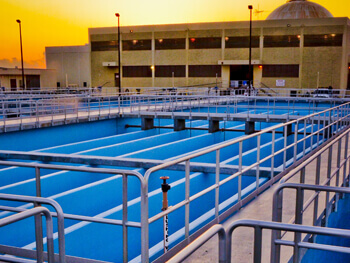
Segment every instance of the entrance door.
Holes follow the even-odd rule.
[[[232,85],[230,86],[239,87],[243,85],[247,85],[248,84],[249,76],[249,65],[231,65],[230,68],[230,81]]]
[[[17,89],[17,83],[16,79],[10,79],[10,83],[11,91],[16,91]]]

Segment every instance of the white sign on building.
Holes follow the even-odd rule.
[[[276,86],[279,87],[284,87],[285,85],[285,80],[279,79],[277,79],[276,82]]]

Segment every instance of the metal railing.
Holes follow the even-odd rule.
[[[43,125],[63,124],[82,121],[86,121],[116,117],[122,115],[138,116],[144,113],[148,113],[169,112],[174,115],[185,111],[190,117],[196,112],[200,112],[209,118],[214,114],[222,113],[227,120],[233,119],[238,115],[243,116],[248,119],[257,114],[264,116],[269,120],[280,111],[284,111],[286,120],[299,118],[301,114],[310,114],[327,109],[328,107],[322,103],[328,104],[333,107],[347,100],[344,99],[332,99],[332,101],[320,98],[289,98],[265,97],[213,96],[209,94],[191,95],[169,94],[165,95],[142,95],[102,96],[99,94],[93,96],[83,95],[56,95],[52,97],[32,98],[0,99],[0,130],[4,132],[19,129],[17,130],[39,127]],[[262,99],[265,104],[263,105],[258,104]],[[303,102],[302,106],[296,102]],[[279,105],[281,101],[285,105]]]
[[[149,237],[148,229],[148,225],[166,216],[184,206],[185,210],[184,220],[185,222],[185,240],[189,240],[190,232],[190,223],[189,219],[190,211],[190,203],[202,196],[212,191],[215,191],[215,199],[214,218],[208,225],[221,221],[240,208],[265,189],[276,181],[280,179],[288,165],[296,165],[297,160],[305,156],[309,153],[321,143],[321,135],[323,135],[323,139],[331,137],[335,133],[341,132],[345,127],[349,125],[349,104],[345,104],[319,113],[313,114],[284,124],[280,124],[256,133],[221,144],[201,151],[151,168],[147,170],[144,177],[146,182],[145,186],[148,187],[148,181],[153,173],[181,163],[185,163],[185,196],[184,200],[174,204],[169,200],[171,207],[149,218],[148,213],[149,201],[146,195],[144,201],[141,205],[146,213],[142,220],[141,224],[145,226],[142,230],[142,238],[146,241],[142,244],[147,246]],[[193,195],[190,194],[190,172],[191,160],[209,153],[215,153],[215,184]],[[220,152],[223,148],[237,144],[239,150],[237,158],[238,164],[236,172],[224,179],[220,179],[220,171],[221,167],[220,158]],[[219,200],[220,187],[236,178],[238,178],[238,185],[237,202],[224,212],[220,213]],[[249,165],[243,166],[243,142],[253,138],[257,140],[257,148],[256,161]],[[249,171],[255,174],[256,180],[255,189],[245,197],[243,197],[242,188],[242,176]],[[264,157],[261,153],[261,135],[271,131],[271,153]],[[262,164],[267,161],[270,161],[269,171],[270,169],[269,181],[261,186],[260,183]],[[284,147],[281,149],[275,149],[276,131],[281,128],[284,128]],[[279,175],[275,175],[274,158],[279,154],[283,154],[283,162]],[[313,117],[319,127],[316,131],[312,128],[309,134],[306,133],[306,126]],[[294,124],[294,130],[293,134],[294,140],[292,143],[287,142],[287,127]],[[298,140],[299,123],[303,125],[304,136]],[[287,162],[287,152],[289,149],[293,151],[289,164]],[[310,146],[306,146],[306,140],[311,139]],[[302,144],[302,150],[298,151],[297,146]],[[321,129],[320,125],[321,119],[324,125]],[[143,192],[148,193],[147,187]],[[148,252],[148,247],[143,250]]]
[[[299,225],[303,224],[303,216],[308,208],[313,206],[312,226],[320,226],[322,221],[325,226],[331,212],[337,205],[339,198],[339,194],[350,194],[350,188],[340,187],[336,187],[321,185],[314,185],[290,183],[285,183],[278,186],[274,193],[273,200],[273,216],[272,220],[278,222],[282,222],[282,209],[284,208],[277,205],[282,204],[283,192],[284,189],[295,189],[296,196],[295,215],[293,219],[288,222],[290,223],[299,224]],[[280,231],[272,231],[271,256],[271,261],[276,263],[280,262],[280,243],[275,240],[283,237]],[[294,247],[293,256],[293,262],[300,262],[301,255],[300,250],[299,242],[301,242],[302,237],[299,233],[294,236],[296,242]],[[320,215],[318,211],[319,207],[319,196],[321,192],[331,193],[335,193],[335,196],[330,200],[326,200],[324,207]],[[304,204],[304,193],[306,189],[315,192]],[[307,236],[304,240],[308,238]]]
[[[218,232],[219,234],[219,243],[218,262],[223,263],[231,263],[232,245],[232,235],[235,230],[240,227],[249,227],[254,229],[254,239],[253,262],[258,263],[262,262],[262,250],[263,230],[266,229],[272,230],[294,232],[295,234],[299,234],[303,233],[315,235],[321,235],[350,238],[350,230],[320,227],[290,224],[246,219],[247,220],[238,220],[231,223],[225,228],[225,234],[223,234],[223,226],[219,225],[215,225],[209,229],[184,249],[166,262],[173,263],[180,262],[192,254],[196,249],[207,241]],[[303,242],[295,239],[290,241],[275,239],[274,242],[280,245],[321,250],[345,253],[350,253],[350,248],[348,247],[321,244],[310,242]],[[240,242],[244,242],[244,240],[240,240]]]
[[[52,217],[48,209],[44,207],[36,207],[31,209],[0,219],[0,227],[5,226],[32,216],[35,216],[39,215],[41,221],[41,213],[46,217],[46,231],[48,262],[50,263],[54,263],[54,251],[53,232],[53,228]],[[14,258],[10,258],[5,255],[0,255],[0,260],[4,260],[8,262],[23,262],[24,260]],[[40,250],[37,256],[37,262],[43,262],[43,252],[44,251]],[[42,242],[42,238],[40,241],[36,234],[37,243]],[[36,224],[35,230],[38,231]],[[41,234],[42,236],[42,229]]]
[[[61,165],[34,163],[29,163],[10,161],[0,161],[0,165],[12,167],[26,167],[35,169],[35,173],[36,193],[38,197],[17,197],[15,198],[4,194],[0,194],[0,200],[2,199],[32,202],[52,205],[56,209],[56,213],[50,213],[54,217],[58,217],[58,231],[60,254],[60,261],[61,263],[65,262],[64,243],[64,229],[63,225],[64,219],[69,219],[94,223],[98,223],[114,225],[118,225],[123,227],[123,262],[128,262],[128,238],[127,229],[128,227],[141,228],[141,223],[128,220],[128,176],[136,177],[140,181],[141,197],[141,202],[144,197],[143,189],[145,188],[143,176],[136,171],[130,170],[115,169],[77,166]],[[40,170],[42,169],[47,169],[65,171],[85,172],[99,174],[122,175],[122,220],[104,218],[63,213],[58,204],[52,200],[43,198],[39,198],[41,195],[41,177]],[[26,210],[22,207],[17,208],[13,206],[13,208],[0,206],[0,210],[4,210],[16,212],[21,212]],[[18,248],[14,250],[19,254],[23,253],[28,254],[26,249]],[[68,155],[65,160],[69,162],[69,158],[78,159],[78,156],[70,156]],[[75,262],[84,262],[84,259],[74,258]],[[143,254],[141,257],[143,263],[149,259],[144,259]],[[5,247],[2,253],[7,253]]]

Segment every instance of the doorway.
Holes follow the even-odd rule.
[[[17,83],[16,79],[10,79],[10,83],[11,91],[16,91],[17,89]]]
[[[231,87],[241,87],[242,85],[246,85],[248,84],[249,76],[249,65],[231,65],[230,68],[230,79]],[[253,69],[252,67],[252,71],[253,73]],[[253,80],[253,75],[252,78]]]

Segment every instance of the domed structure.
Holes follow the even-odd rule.
[[[314,18],[322,18],[333,17],[333,15],[326,9],[320,5],[306,0],[289,0],[287,3],[279,7],[272,12],[265,20],[288,19],[293,19]]]

